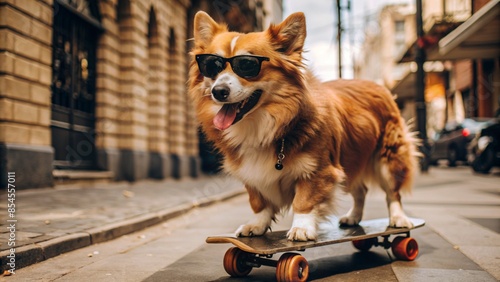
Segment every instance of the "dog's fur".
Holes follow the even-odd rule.
[[[306,31],[304,14],[298,13],[292,14],[279,25],[271,25],[266,31],[244,34],[228,31],[225,25],[217,23],[204,12],[197,12],[194,21],[194,34],[195,46],[192,51],[193,59],[190,66],[189,95],[195,107],[198,119],[207,137],[224,156],[224,170],[244,182],[249,195],[250,204],[256,216],[254,220],[239,227],[236,232],[238,236],[254,236],[264,234],[270,226],[277,213],[292,206],[294,213],[293,224],[287,235],[290,240],[316,240],[318,223],[332,212],[334,204],[334,189],[342,188],[354,197],[354,207],[338,221],[345,225],[357,225],[362,217],[367,186],[378,185],[386,192],[391,226],[404,227],[413,225],[402,210],[400,191],[411,189],[413,172],[417,169],[415,139],[402,118],[392,95],[387,89],[371,82],[358,80],[341,80],[322,83],[303,67],[302,54]],[[216,54],[228,58],[236,55],[247,54],[269,57],[270,61],[263,62],[261,71],[256,78],[246,79],[238,77],[227,63],[224,70],[213,79],[202,77],[193,56],[202,53]],[[249,97],[257,90],[263,91],[260,100],[241,120],[222,130],[216,128],[213,121],[222,104],[239,102]],[[228,101],[221,102],[214,98],[213,88],[222,85],[230,90]],[[274,169],[284,140],[283,170]]]

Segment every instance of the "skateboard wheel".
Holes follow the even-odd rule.
[[[286,281],[284,277],[285,277],[286,272],[285,272],[289,258],[294,256],[297,254],[293,253],[284,253],[280,258],[278,261],[276,269],[276,280],[279,281]]]
[[[276,273],[276,277],[277,281],[307,281],[308,276],[309,272],[309,266],[307,260],[302,256],[298,254],[294,253],[284,253],[280,258],[277,265]]]
[[[418,245],[416,240],[410,237],[398,236],[393,241],[391,245],[391,248],[393,253],[396,257],[397,258],[401,260],[413,261],[417,256],[419,252]]]
[[[243,277],[249,274],[252,270],[252,266],[247,265],[246,262],[252,255],[252,254],[243,251],[236,247],[232,247],[225,253],[223,262],[224,268],[227,273],[233,277]]]
[[[370,239],[356,240],[352,241],[353,246],[357,249],[361,251],[367,251],[373,246],[374,246],[377,241],[377,238],[368,238]]]

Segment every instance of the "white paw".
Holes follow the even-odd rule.
[[[354,226],[358,225],[362,218],[349,215],[345,215],[341,217],[340,216],[339,223],[340,225],[347,226]]]
[[[313,241],[317,239],[317,233],[316,228],[312,227],[307,228],[293,227],[292,227],[287,234],[287,236],[288,240],[295,241],[306,241],[313,240]]]
[[[293,220],[292,226],[287,235],[288,240],[295,241],[300,241],[317,240],[317,224],[318,220],[312,212],[308,214],[295,214]]]
[[[265,225],[245,224],[247,225],[242,225],[237,229],[235,233],[237,237],[247,237],[258,236],[262,235],[266,232],[269,227],[270,226]]]
[[[255,218],[248,223],[239,227],[235,233],[236,237],[244,237],[259,236],[264,234],[270,227],[274,214],[271,209],[265,209],[255,215]]]
[[[406,215],[402,214],[403,215],[394,215],[390,217],[390,226],[393,227],[402,228],[404,227],[411,228],[413,227],[413,223],[410,220]]]

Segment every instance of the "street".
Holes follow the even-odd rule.
[[[360,253],[353,248],[349,242],[310,249],[302,253],[310,263],[310,280],[322,281],[500,281],[500,176],[497,170],[488,175],[474,175],[469,167],[432,167],[428,174],[418,176],[412,195],[403,195],[403,205],[409,216],[426,219],[426,226],[412,231],[412,235],[419,243],[420,253],[416,260],[411,262],[395,260],[391,252],[380,248],[373,248],[370,252]],[[254,269],[246,279],[232,279],[225,272],[222,265],[223,254],[231,245],[221,244],[205,244],[205,238],[210,235],[232,232],[241,224],[250,219],[252,213],[245,194],[214,205],[195,209],[188,213],[146,229],[100,244],[96,244],[20,269],[12,277],[4,277],[8,281],[110,281],[274,281],[275,269],[264,266]],[[364,219],[386,217],[385,195],[374,188],[368,196]],[[350,197],[338,192],[338,216],[350,208]],[[287,229],[291,222],[290,214],[278,220],[273,230]]]
[[[367,0],[305,1],[283,0],[0,0],[0,229],[0,281],[146,281],[275,281],[283,275],[308,273],[308,281],[500,281],[500,0]],[[290,209],[278,215],[269,232],[290,230],[289,239],[314,240],[317,234],[346,234],[338,244],[317,240],[307,250],[283,239],[283,244],[299,250],[301,257],[280,253],[243,260],[223,258],[232,244],[207,243],[207,237],[232,234],[259,235],[275,215],[268,202],[280,207],[290,203],[294,193],[297,197],[295,218]],[[402,260],[395,236],[379,238],[370,250],[360,251],[346,238],[352,235],[364,242],[377,233],[368,225],[340,230],[339,223],[357,224],[361,215],[359,192],[352,213],[353,198],[340,189],[329,196],[328,185],[364,190],[371,180],[384,186],[407,187],[412,155],[423,153],[422,169],[430,171],[416,175],[414,189],[400,199],[399,190],[386,194],[377,187],[369,187],[362,220],[376,219],[380,227],[419,225],[411,233],[419,248],[408,238],[411,261]],[[315,218],[330,209],[329,197],[335,199],[335,213],[322,223],[334,229],[314,230]],[[257,191],[251,202],[260,215],[255,219],[244,185],[236,176]],[[353,176],[350,183],[344,183],[342,174]],[[232,176],[218,172],[225,168]]]

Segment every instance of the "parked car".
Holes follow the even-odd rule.
[[[448,122],[442,131],[438,133],[431,140],[430,164],[437,164],[438,160],[444,159],[448,160],[448,166],[456,166],[457,161],[467,161],[467,146],[479,131],[490,119],[476,118],[465,118],[462,123],[452,122]]]
[[[476,172],[485,173],[489,173],[489,172],[493,166],[500,166],[500,124],[498,119],[491,121],[488,125],[481,129],[480,133],[472,140],[469,146],[469,162],[471,163],[472,169]]]

